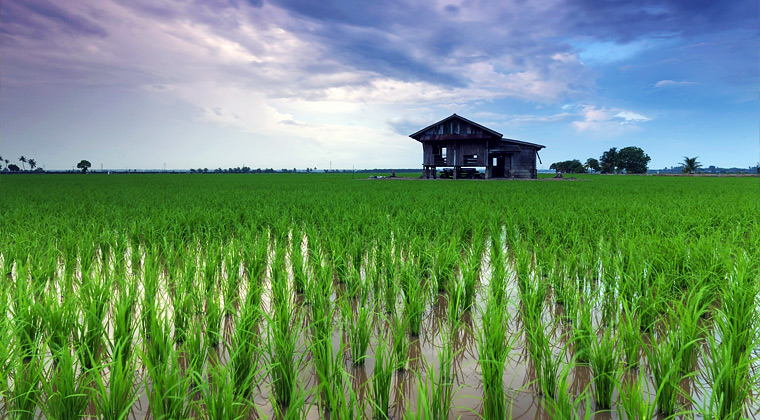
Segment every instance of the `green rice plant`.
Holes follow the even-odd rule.
[[[457,250],[453,242],[443,242],[437,246],[435,256],[433,267],[433,277],[437,292],[442,293],[440,292],[450,291],[451,283],[456,279],[455,274],[455,270],[457,262]]]
[[[309,348],[312,353],[316,375],[319,382],[317,388],[324,411],[332,411],[341,405],[340,403],[344,394],[342,386],[342,373],[341,375],[344,347],[342,338],[338,352],[334,352],[330,333],[315,332]]]
[[[592,307],[588,304],[583,304],[577,313],[575,327],[572,338],[572,342],[574,346],[576,361],[581,364],[588,364],[591,360],[592,343],[595,337],[592,320]]]
[[[415,337],[420,335],[422,321],[427,301],[426,288],[420,275],[416,267],[409,267],[405,264],[403,277],[404,277],[403,283],[407,284],[405,291],[405,298],[404,315],[407,319],[410,334]]]
[[[291,240],[290,259],[292,268],[294,288],[296,293],[301,294],[305,292],[308,279],[304,266],[304,257],[302,248],[303,240],[300,230],[294,228],[291,235]]]
[[[623,313],[622,319],[618,325],[620,336],[620,343],[622,347],[622,352],[625,357],[626,365],[628,369],[637,369],[639,364],[639,359],[641,350],[640,319],[636,316],[635,312],[626,301],[622,300]]]
[[[248,413],[253,405],[253,402],[248,400],[245,392],[239,392],[235,385],[234,374],[232,364],[224,365],[220,363],[213,363],[209,366],[208,373],[208,380],[203,382],[200,401],[203,403],[203,407],[197,410],[204,414],[201,417],[209,420],[239,420],[248,418]]]
[[[511,245],[514,255],[514,260],[518,290],[521,294],[525,293],[525,289],[532,277],[531,271],[532,259],[529,250],[518,242],[511,243]]]
[[[354,365],[363,365],[370,339],[372,324],[372,317],[375,310],[367,304],[359,304],[356,309],[355,314],[347,300],[343,300],[341,306],[341,310],[343,318],[342,327],[348,338],[352,360]]]
[[[383,291],[384,291],[385,313],[393,313],[396,311],[397,297],[400,291],[397,281],[397,269],[396,265],[393,261],[391,252],[384,250],[384,262],[383,266],[385,271],[384,274],[384,286]]]
[[[389,420],[390,398],[391,384],[394,368],[394,361],[384,341],[379,341],[378,346],[375,351],[375,361],[373,373],[371,380],[371,388],[373,415],[374,420]]]
[[[422,375],[418,373],[418,394],[424,394],[426,397],[420,397],[424,406],[421,412],[425,414],[425,418],[436,420],[446,420],[453,405],[455,391],[454,386],[454,373],[453,364],[454,354],[452,346],[453,337],[441,326],[442,336],[441,348],[437,350],[438,370],[437,374],[434,366],[430,365],[425,360],[427,374],[425,380],[422,379]],[[418,402],[418,414],[421,408]]]
[[[498,236],[493,236],[490,257],[491,274],[490,283],[490,293],[492,297],[498,305],[503,305],[506,299],[507,280],[506,255],[503,248],[504,246]]]
[[[10,312],[8,301],[9,295],[4,285],[0,285],[0,314],[4,315],[0,317],[0,329],[3,333],[0,336],[0,378],[6,378],[10,378],[14,365],[15,349],[12,344],[14,337],[13,327],[8,316]],[[5,380],[0,380],[0,400],[5,402],[9,401],[10,397],[7,379]],[[0,275],[4,275],[4,270],[0,266]]]
[[[556,355],[553,352],[551,341],[551,326],[544,328],[539,324],[531,335],[544,336],[541,338],[533,338],[535,342],[528,347],[538,347],[538,357],[536,367],[538,384],[542,394],[551,399],[556,397],[558,382],[558,375],[565,356],[565,349],[562,349],[560,353]]]
[[[482,313],[481,327],[477,336],[480,367],[484,391],[483,404],[483,416],[488,419],[502,419],[507,418],[509,401],[503,387],[503,373],[506,367],[507,360],[514,344],[514,336],[507,333],[507,312],[501,307],[496,304],[495,299],[489,298]]]
[[[223,315],[220,299],[215,290],[212,290],[206,297],[205,301],[206,339],[210,347],[216,347],[220,342],[222,337],[221,332],[221,327]]]
[[[239,399],[244,399],[248,398],[253,386],[257,381],[257,375],[260,356],[261,352],[256,342],[258,338],[257,321],[259,317],[258,313],[259,309],[255,307],[244,306],[236,323],[232,343],[228,348],[230,358],[227,366],[234,392]]]
[[[241,279],[240,272],[242,257],[238,250],[234,241],[225,252],[225,265],[226,279],[222,284],[222,292],[224,304],[224,317],[229,318],[234,314],[239,304]]]
[[[79,323],[75,332],[74,340],[83,351],[77,352],[81,362],[85,369],[90,369],[98,363],[103,343],[103,338],[106,332],[104,326],[109,306],[110,284],[98,275],[89,278],[83,273],[82,286],[79,295],[80,302],[79,308],[82,319]]]
[[[481,262],[482,255],[477,254],[474,250],[473,250],[460,260],[459,264],[461,276],[458,292],[463,311],[469,311],[475,303],[475,296]]]
[[[542,400],[542,404],[549,413],[550,418],[555,419],[580,420],[589,420],[594,417],[594,412],[591,407],[591,394],[589,390],[590,385],[585,388],[576,396],[569,387],[569,383],[568,379],[569,373],[573,366],[573,362],[564,364],[559,374],[559,379],[557,389],[556,396],[552,398],[546,398]],[[585,402],[585,407],[580,406]],[[585,408],[584,409],[581,415],[581,408]]]
[[[38,351],[42,344],[42,335],[44,323],[42,315],[43,309],[40,302],[34,298],[40,293],[33,287],[28,276],[28,272],[24,265],[18,264],[17,272],[12,293],[10,305],[12,324],[13,329],[19,354],[26,362],[30,361],[36,356]]]
[[[653,338],[652,344],[643,346],[652,373],[652,377],[656,392],[655,403],[659,413],[667,416],[674,415],[678,409],[678,398],[681,392],[679,384],[681,379],[679,357],[679,351],[676,332],[671,330],[661,335],[660,339]]]
[[[650,393],[648,382],[643,375],[636,373],[635,378],[622,382],[620,388],[620,399],[617,410],[619,417],[632,420],[650,420],[656,417],[655,406]]]
[[[133,405],[138,398],[137,390],[135,386],[137,377],[135,357],[127,338],[123,337],[115,342],[111,349],[111,361],[104,366],[107,371],[106,375],[94,375],[95,379],[94,399],[95,405],[103,420],[126,420],[129,416]]]
[[[547,285],[541,280],[540,276],[530,276],[523,280],[524,283],[520,290],[521,308],[521,312],[524,323],[529,324],[541,321],[541,318],[545,304],[547,289]]]
[[[36,361],[26,362],[23,360],[17,360],[15,364],[13,375],[13,389],[6,409],[12,418],[16,420],[31,420],[36,418],[36,413],[37,407],[40,402],[40,396],[42,391],[43,369],[42,363]]]
[[[164,420],[186,418],[190,416],[191,406],[187,400],[188,392],[190,388],[190,377],[183,374],[177,351],[175,351],[172,342],[169,323],[165,316],[152,322],[150,344],[142,359],[146,367],[150,381],[146,383],[147,396],[152,417],[157,420]]]
[[[621,375],[619,346],[617,346],[615,338],[610,328],[605,328],[600,337],[592,339],[590,355],[590,365],[593,375],[594,395],[597,407],[604,409],[609,409],[612,405],[612,399],[613,393]]]
[[[314,401],[310,402],[310,391],[305,390],[298,382],[292,382],[292,389],[288,392],[292,395],[291,402],[286,406],[279,405],[274,397],[269,397],[272,399],[271,404],[274,410],[274,418],[281,420],[301,420],[306,418]]]
[[[61,298],[56,290],[51,288],[45,296],[43,307],[47,309],[47,315],[45,319],[47,335],[47,343],[56,364],[58,362],[55,358],[60,355],[62,349],[69,349],[71,342],[74,329],[77,324],[76,317],[77,311],[75,299],[66,294]]]
[[[760,359],[756,349],[760,347],[760,295],[757,266],[753,266],[748,255],[744,254],[737,257],[732,271],[728,276],[723,292],[723,297],[720,308],[715,315],[715,333],[707,338],[707,354],[704,356],[709,388],[706,393],[705,401],[700,410],[706,418],[737,419],[744,418],[751,408],[752,400],[760,386],[760,374],[758,370]]]
[[[267,342],[269,373],[272,378],[271,384],[273,397],[279,406],[286,407],[290,404],[298,387],[294,384],[297,380],[303,355],[297,356],[301,319],[301,315],[294,308],[291,299],[282,295],[279,300],[275,300],[273,316],[267,316]]]
[[[692,373],[694,364],[696,363],[697,349],[704,336],[703,328],[700,323],[707,311],[707,307],[703,306],[708,302],[702,296],[707,292],[707,288],[701,288],[689,294],[684,303],[676,302],[675,307],[671,316],[674,322],[678,322],[678,328],[674,329],[673,333],[677,335],[675,340],[678,354],[679,372],[681,376],[687,376]]]
[[[204,381],[203,375],[207,362],[209,351],[208,343],[204,340],[203,321],[199,319],[193,319],[190,323],[186,336],[186,340],[183,344],[183,350],[186,360],[185,376],[190,380],[189,386],[191,390],[196,390]]]
[[[391,319],[392,327],[392,348],[393,360],[395,364],[394,369],[397,370],[402,371],[406,369],[408,360],[409,340],[407,336],[408,320],[407,316],[403,316],[397,312],[393,316]]]
[[[77,363],[77,356],[73,355],[69,348],[59,349],[55,359],[57,363],[43,383],[43,389],[46,396],[42,411],[46,418],[66,420],[79,419],[83,417],[92,395],[91,383],[97,375],[97,371],[93,369],[84,369],[80,371],[80,367]]]

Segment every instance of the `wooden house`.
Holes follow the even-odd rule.
[[[410,135],[410,137],[420,142],[423,148],[423,176],[427,178],[436,177],[438,168],[449,168],[454,178],[458,178],[468,173],[467,168],[485,168],[485,178],[537,178],[536,160],[540,149],[546,146],[512,139],[504,139],[502,134],[455,114],[448,117]]]

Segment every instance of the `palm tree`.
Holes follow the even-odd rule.
[[[35,160],[36,159],[28,159],[27,162],[30,166],[30,170],[32,170],[32,171],[36,168],[37,164]]]
[[[22,162],[22,166],[23,166],[25,172],[25,164],[27,161],[27,159],[22,155],[19,159],[20,162]]]
[[[702,166],[700,162],[697,161],[698,157],[699,156],[691,158],[684,156],[684,164],[683,173],[686,174],[690,174],[696,171]]]

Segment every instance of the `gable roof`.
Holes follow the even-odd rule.
[[[504,136],[502,134],[488,128],[465,118],[454,113],[450,116],[432,124],[408,136],[418,140],[424,132],[433,127],[446,122],[452,119],[457,119],[481,129],[490,134],[494,136],[500,138]]]
[[[450,116],[432,124],[408,136],[418,141],[422,141],[421,139],[424,133],[430,129],[440,124],[442,124],[450,120],[455,119],[471,125],[480,129],[498,139],[502,142],[507,142],[513,144],[535,147],[536,149],[541,149],[546,147],[543,145],[512,139],[503,138],[502,134],[497,132],[454,113]]]

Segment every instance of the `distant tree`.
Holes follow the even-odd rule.
[[[585,169],[579,160],[575,159],[573,160],[563,161],[554,163],[550,165],[550,169],[553,169],[559,172],[568,173],[584,173]]]
[[[30,166],[30,170],[32,170],[32,171],[37,167],[37,163],[36,163],[35,159],[28,159],[27,162]]]
[[[630,146],[622,149],[617,152],[617,156],[618,172],[625,170],[626,173],[631,174],[642,174],[647,172],[648,164],[652,160],[640,147]]]
[[[601,173],[615,173],[618,166],[617,149],[618,148],[614,147],[603,153],[599,160],[600,167]]]
[[[698,157],[699,156],[691,158],[684,156],[684,164],[683,173],[686,174],[690,174],[696,171],[700,168],[702,167],[701,163],[697,161]]]
[[[19,160],[22,164],[24,172],[26,170],[25,168],[25,164],[27,161],[27,159],[22,155],[19,159]]]
[[[83,174],[87,172],[88,169],[92,166],[90,162],[87,160],[81,160],[76,166],[79,170],[80,168]]]
[[[18,166],[14,164],[11,164],[7,166],[8,169],[13,172],[17,172],[21,170]]]
[[[588,158],[584,166],[586,170],[591,169],[592,173],[593,172],[599,171],[601,169],[600,164],[598,160],[594,158]]]
[[[4,162],[6,166],[6,169],[9,169],[8,164],[9,166],[9,161],[8,159],[4,159]]]
[[[2,169],[2,164],[4,160],[1,155],[0,158],[0,169]]]

